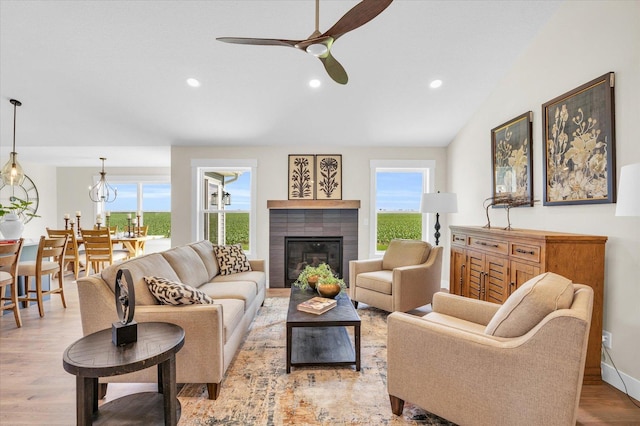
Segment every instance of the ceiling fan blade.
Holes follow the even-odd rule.
[[[328,74],[332,79],[338,83],[343,84],[347,84],[348,80],[348,76],[345,70],[341,64],[333,57],[330,51],[327,51],[327,53],[319,57],[323,64]]]
[[[254,45],[270,45],[279,46],[296,47],[294,46],[301,41],[294,40],[277,39],[255,38],[228,37],[227,37],[219,37],[215,39],[227,43],[239,44]]]
[[[335,40],[337,39],[346,33],[359,27],[370,21],[382,12],[391,4],[393,0],[363,0],[351,9],[328,30],[322,36],[330,36]]]

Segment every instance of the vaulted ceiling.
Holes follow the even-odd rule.
[[[109,157],[108,166],[169,166],[170,145],[282,145],[387,146],[446,146],[466,122],[556,10],[561,1],[437,1],[395,0],[384,12],[370,22],[340,38],[331,50],[349,74],[348,85],[335,84],[327,75],[318,59],[289,47],[231,45],[214,40],[222,36],[305,39],[315,28],[315,5],[313,0],[105,1],[28,1],[0,0],[0,162],[6,162],[13,134],[13,108],[8,99],[18,99],[16,142],[21,161],[68,166],[98,166],[100,156]],[[320,32],[327,29],[359,1],[352,0],[320,0]],[[433,79],[442,79],[443,85],[435,90],[428,86]],[[201,81],[197,89],[185,84],[188,77]],[[320,88],[310,88],[310,79],[320,79]]]

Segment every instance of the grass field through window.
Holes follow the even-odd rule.
[[[421,213],[377,213],[377,251],[385,251],[390,241],[395,238],[422,240],[422,217]]]

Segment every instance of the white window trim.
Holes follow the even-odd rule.
[[[191,159],[192,181],[192,211],[192,229],[191,229],[193,241],[199,240],[204,231],[204,226],[203,219],[205,210],[202,198],[203,190],[202,185],[204,181],[204,172],[209,171],[237,169],[250,169],[251,173],[251,182],[250,180],[251,194],[250,225],[250,250],[246,252],[247,256],[252,257],[252,252],[255,253],[257,245],[256,237],[257,195],[257,169],[258,163],[257,159]]]
[[[428,171],[425,175],[426,182],[423,182],[423,188],[427,188],[427,192],[433,192],[435,187],[435,174],[436,160],[370,160],[370,186],[371,190],[370,197],[370,237],[369,258],[382,257],[383,253],[376,250],[377,246],[377,212],[376,197],[377,191],[376,172],[381,169],[404,171],[409,171],[413,170],[420,171],[427,169]],[[422,218],[422,239],[428,242],[429,215],[423,213]]]

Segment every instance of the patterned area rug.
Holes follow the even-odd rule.
[[[402,417],[392,415],[386,387],[386,312],[370,307],[357,309],[362,321],[361,351],[362,361],[361,371],[357,373],[353,367],[308,367],[292,368],[291,374],[286,374],[286,314],[289,298],[275,297],[266,299],[251,327],[246,339],[229,368],[222,384],[219,398],[214,401],[208,400],[204,384],[186,384],[180,389],[178,396],[182,406],[180,425],[402,425],[454,425],[407,402]]]

